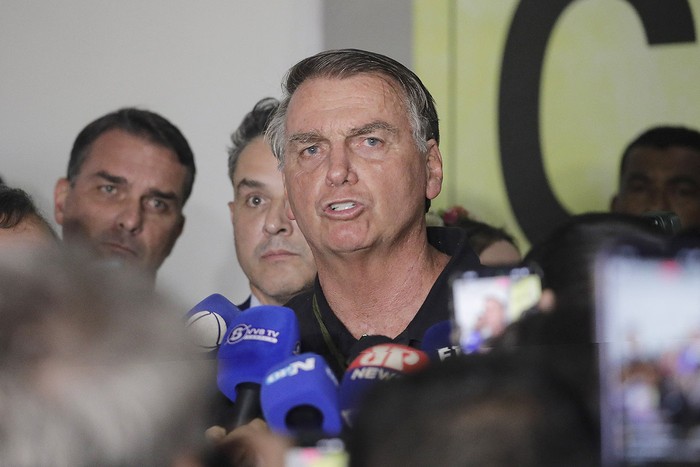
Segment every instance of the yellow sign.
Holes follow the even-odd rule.
[[[634,0],[414,0],[414,68],[436,99],[441,120],[441,148],[445,162],[445,182],[443,192],[432,205],[437,209],[461,204],[477,218],[510,231],[518,238],[522,251],[569,215],[590,211],[607,211],[616,188],[620,155],[627,143],[651,126],[669,124],[700,128],[700,42],[697,31],[700,20],[700,0],[666,0],[653,2]]]

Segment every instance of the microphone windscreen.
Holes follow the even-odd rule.
[[[233,320],[241,312],[238,308],[224,296],[219,294],[212,294],[201,301],[185,314],[187,336],[198,350],[209,352],[216,350],[221,344]]]
[[[341,413],[345,422],[350,426],[355,412],[359,407],[366,392],[379,381],[388,380],[420,370],[429,364],[429,358],[423,351],[400,344],[381,344],[369,348],[359,354],[357,358],[353,360],[344,374],[339,388],[339,397]]]
[[[453,326],[451,321],[448,320],[437,323],[428,328],[425,333],[421,344],[421,348],[429,357],[431,361],[438,362],[455,356],[461,354],[461,347],[457,344],[453,344],[452,333]]]
[[[340,417],[338,397],[338,381],[327,363],[320,355],[313,353],[304,353],[292,357],[272,367],[264,378],[261,390],[261,403],[264,416],[272,430],[287,435],[297,435],[301,433],[321,433],[327,436],[337,436],[342,428],[342,422]]]
[[[299,325],[294,312],[287,307],[265,305],[251,308],[241,313],[232,321],[230,329],[218,352],[218,365],[217,382],[220,390],[232,401],[236,401],[236,386],[243,383],[261,384],[266,373],[270,367],[291,356],[298,353],[300,340]]]

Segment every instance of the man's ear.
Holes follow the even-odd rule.
[[[186,218],[184,215],[181,215],[179,224],[177,228],[178,229],[177,233],[176,238],[179,238],[182,233],[184,229]]]
[[[228,201],[228,206],[230,214],[230,218],[232,225],[234,221],[235,205],[235,201],[230,201],[229,203]]]
[[[54,217],[56,221],[59,225],[63,225],[64,219],[64,215],[65,201],[68,194],[71,188],[71,184],[67,178],[60,178],[57,182],[55,186],[54,193]]]
[[[426,159],[427,173],[426,194],[426,198],[433,199],[437,197],[441,191],[443,176],[443,163],[441,154],[437,142],[433,139],[431,139],[427,142],[428,146],[428,151]]]

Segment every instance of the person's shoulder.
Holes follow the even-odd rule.
[[[296,295],[284,304],[284,306],[293,310],[298,313],[300,311],[307,310],[312,308],[312,304],[314,292],[313,290],[309,290],[300,293]]]

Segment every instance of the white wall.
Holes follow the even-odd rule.
[[[160,113],[181,128],[195,152],[198,172],[192,196],[185,207],[187,220],[184,233],[160,271],[159,285],[192,305],[212,292],[220,292],[237,302],[247,295],[247,283],[236,262],[227,205],[233,194],[226,175],[226,149],[230,133],[261,96],[279,96],[281,79],[285,71],[298,60],[322,49],[322,0],[208,0],[199,2],[183,0],[63,0],[59,2],[36,0],[1,0],[0,11],[0,173],[8,184],[28,190],[48,217],[53,218],[52,194],[55,181],[65,174],[70,148],[77,133],[90,121],[121,106],[140,106]]]

